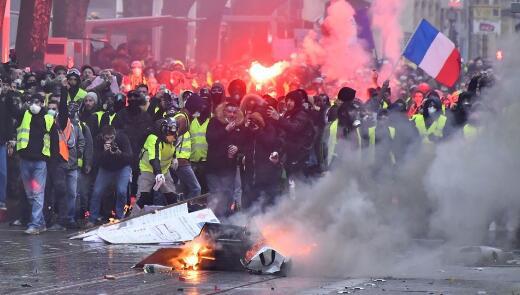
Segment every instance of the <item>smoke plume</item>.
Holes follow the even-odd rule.
[[[372,25],[373,29],[378,31],[381,38],[382,46],[380,55],[388,61],[381,69],[381,76],[386,78],[391,75],[394,67],[401,57],[403,37],[403,31],[401,27],[400,20],[401,14],[406,3],[401,0],[376,0],[371,3],[370,9]]]
[[[299,184],[295,201],[283,195],[277,205],[263,214],[235,216],[234,223],[247,224],[263,233],[273,247],[294,259],[296,271],[325,275],[364,275],[388,274],[421,260],[422,267],[438,267],[432,251],[411,251],[417,243],[416,238],[439,239],[446,245],[480,245],[485,242],[489,223],[494,220],[500,221],[504,216],[509,217],[505,224],[518,226],[518,220],[520,183],[517,172],[520,165],[520,115],[520,105],[516,88],[520,83],[520,78],[517,74],[520,63],[520,57],[516,54],[514,41],[503,44],[505,60],[497,69],[498,76],[496,86],[482,93],[479,99],[485,107],[479,119],[479,136],[473,141],[464,140],[460,130],[456,130],[446,142],[420,149],[420,144],[411,146],[407,156],[397,169],[392,168],[370,169],[351,158],[312,185]]]
[[[306,36],[303,43],[303,54],[307,61],[312,65],[321,66],[321,72],[331,80],[338,80],[339,84],[344,83],[354,87],[360,87],[365,86],[359,80],[359,70],[364,68],[370,65],[370,54],[366,52],[361,41],[357,39],[357,27],[354,18],[355,11],[350,4],[345,1],[337,0],[332,2],[327,11],[328,15],[324,21],[322,28],[323,35],[318,40],[318,35],[313,32]]]

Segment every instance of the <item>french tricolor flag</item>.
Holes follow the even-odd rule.
[[[461,67],[460,58],[460,54],[454,43],[427,21],[423,19],[413,35],[404,51],[404,57],[418,66],[431,76],[435,78],[438,82],[452,88],[459,78]]]

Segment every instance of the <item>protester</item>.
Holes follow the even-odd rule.
[[[233,193],[238,162],[242,160],[239,157],[239,147],[242,142],[241,136],[244,117],[237,104],[233,101],[228,101],[220,104],[215,111],[215,116],[210,119],[206,133],[206,139],[208,144],[207,161],[207,183],[211,198],[208,202],[208,206],[214,211],[217,216],[223,217],[228,216],[232,213],[231,208],[233,201]]]
[[[133,159],[133,154],[129,139],[123,131],[118,131],[112,126],[104,126],[96,140],[94,149],[95,151],[94,166],[98,169],[93,191],[89,206],[90,212],[88,227],[105,222],[100,214],[101,200],[107,190],[110,186],[115,184],[116,194],[115,216],[118,220],[124,217],[124,208],[127,203],[128,193],[128,184],[131,177],[131,166]]]
[[[136,205],[142,208],[146,205],[153,205],[154,203],[152,190],[161,192],[164,196],[167,204],[172,204],[177,201],[177,197],[173,180],[169,172],[171,166],[174,159],[175,149],[175,142],[179,139],[177,122],[174,118],[166,118],[156,122],[152,133],[148,135],[144,144],[139,163],[140,174],[137,181],[138,185],[138,199]]]

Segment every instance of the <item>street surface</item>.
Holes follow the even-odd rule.
[[[20,228],[10,227],[4,224],[0,228],[0,248],[3,256],[0,260],[0,294],[7,294],[361,294],[475,294],[479,295],[494,294],[503,294],[520,295],[520,267],[478,267],[447,266],[428,273],[416,271],[412,269],[385,276],[352,278],[330,277],[286,277],[251,275],[245,272],[214,272],[206,271],[166,274],[146,274],[130,267],[154,251],[161,246],[141,246],[111,245],[68,240],[67,235],[73,232],[45,233],[39,236],[25,236]]]

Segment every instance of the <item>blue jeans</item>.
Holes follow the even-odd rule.
[[[208,207],[212,209],[218,218],[231,216],[231,207],[233,203],[234,199],[234,192],[236,180],[235,175],[235,171],[231,171],[217,174],[209,173],[206,176],[208,186],[209,190],[210,196],[208,200]]]
[[[47,169],[47,165],[45,161],[32,161],[20,159],[20,172],[27,198],[32,208],[31,211],[31,220],[28,225],[30,227],[45,227],[45,222],[43,212],[44,196],[46,181]]]
[[[67,221],[72,223],[75,221],[76,211],[77,188],[78,182],[78,178],[79,170],[75,169],[76,170],[68,170],[66,179],[67,183],[67,198],[65,202],[67,210],[66,211],[66,217],[65,217]]]
[[[0,203],[4,203],[6,202],[6,198],[7,176],[7,149],[5,144],[1,144],[3,145],[0,145]]]
[[[51,160],[49,167],[50,178],[54,189],[54,198],[53,202],[58,208],[58,221],[65,226],[69,223],[75,223],[75,218],[77,191],[79,169],[68,169],[68,164],[65,162],[55,160]]]
[[[193,170],[191,165],[186,165],[184,166],[179,166],[175,173],[179,179],[180,183],[184,186],[186,193],[184,196],[184,201],[198,196],[201,194],[201,187],[199,183]]]
[[[95,182],[92,196],[90,202],[90,221],[94,222],[100,217],[101,197],[106,193],[106,189],[111,185],[115,183],[116,185],[116,218],[120,219],[124,217],[124,206],[126,205],[127,201],[128,186],[132,170],[130,166],[125,166],[124,168],[114,171],[109,171],[102,168],[99,168]]]

